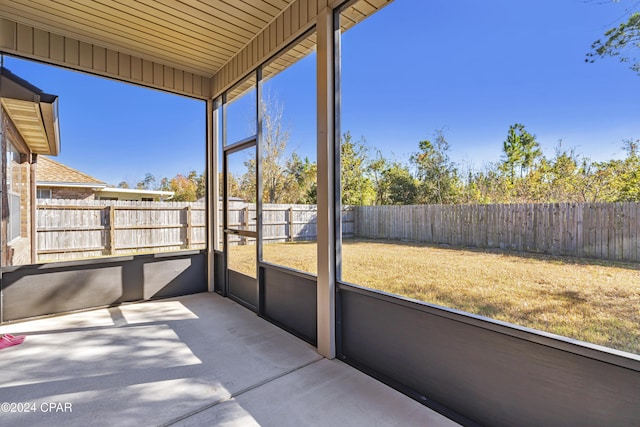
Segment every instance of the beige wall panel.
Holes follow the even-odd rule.
[[[49,33],[45,31],[37,29],[34,29],[33,36],[34,37],[33,50],[34,55],[48,57],[49,55]]]
[[[189,73],[113,50],[83,42],[17,23],[8,19],[0,18],[0,48],[2,52],[21,56],[49,63],[134,83],[142,83],[149,86],[200,98],[208,98],[212,87],[209,78]],[[248,53],[246,67],[254,66],[255,59]]]
[[[122,77],[127,78],[131,77],[131,59],[130,55],[119,53],[118,58],[119,56],[118,71],[118,75]]]
[[[0,19],[0,47],[7,49],[14,50],[16,42],[16,23],[5,19]]]
[[[65,43],[64,59],[66,63],[73,65],[79,65],[79,42],[76,40],[65,38]]]
[[[193,76],[193,93],[196,94],[200,95],[204,95],[205,84],[204,79],[200,76]]]
[[[316,0],[306,0],[308,1],[307,10],[308,16],[307,14],[307,19],[309,20],[314,19],[318,12],[318,1]]]
[[[142,81],[143,72],[142,69],[142,59],[135,57],[131,57],[131,78],[137,81]]]
[[[285,10],[283,14],[284,34],[292,34],[291,23],[291,9],[290,7]]]
[[[164,79],[163,84],[166,87],[173,88],[175,87],[174,82],[174,72],[173,68],[169,67],[164,67],[163,70],[163,75]]]
[[[277,47],[277,26],[273,23],[268,27],[269,35],[269,49],[266,55],[270,55],[273,51],[275,51]]]
[[[80,42],[79,45],[79,65],[84,68],[93,68],[93,47],[91,44]]]
[[[162,85],[164,82],[164,68],[162,64],[153,63],[153,83],[156,85]]]
[[[219,82],[225,80],[223,76],[225,69],[223,68],[216,74],[212,77],[212,84],[210,96],[212,98],[214,97],[214,93],[216,89],[219,85]]]
[[[260,58],[264,58],[267,54],[269,50],[269,38],[267,33],[261,31],[260,36],[262,41],[261,45]]]
[[[298,2],[300,6],[299,11],[299,21],[301,25],[304,25],[304,23],[308,22],[308,0],[299,0]]]
[[[64,62],[64,58],[65,42],[64,37],[54,34],[50,34],[50,59],[56,62]]]
[[[118,73],[119,67],[118,61],[119,59],[118,52],[114,51],[110,49],[107,49],[106,55],[107,63],[107,73],[111,74],[115,74],[114,75]]]
[[[252,63],[257,63],[259,59],[259,43],[257,38],[254,38],[251,42],[252,52],[253,56],[252,57]]]
[[[255,61],[255,62],[259,62],[262,57],[264,56],[265,38],[263,33],[262,33],[255,39],[256,43],[256,53],[257,57]]]
[[[32,28],[24,25],[18,24],[17,27],[17,49],[22,52],[29,54],[33,54],[33,32]]]
[[[245,51],[245,63],[244,72],[246,72],[253,63],[253,56],[252,52],[251,43],[249,43],[246,48]]]
[[[239,65],[239,56],[235,56],[232,61],[232,72],[234,76],[241,76],[241,71]]]
[[[244,49],[240,51],[239,56],[239,66],[240,74],[244,74],[247,61],[246,59],[247,55],[247,49]]]
[[[284,31],[284,15],[282,14],[276,18],[275,24],[276,22],[275,28],[276,26],[276,42],[277,46],[280,46],[283,42],[285,38]]]
[[[192,92],[193,90],[193,74],[188,72],[185,72],[183,78],[183,82],[185,90],[185,91]]]
[[[152,62],[147,60],[143,60],[142,64],[143,70],[143,77],[142,79],[145,84],[153,85],[153,64]]]
[[[300,27],[300,7],[298,2],[294,2],[290,8],[289,8],[291,12],[291,28],[292,32],[293,32],[297,31]]]
[[[97,70],[102,71],[106,71],[106,49],[98,46],[94,46],[93,51],[93,67]]]
[[[256,62],[257,61],[256,42],[255,38],[251,40],[251,41],[248,45],[248,56],[249,68],[253,66]]]
[[[202,83],[201,96],[204,97],[208,97],[210,100],[211,98],[212,82],[212,78],[208,77],[204,77],[200,76]]]
[[[185,73],[181,70],[174,70],[174,88],[179,91],[184,91],[184,75]]]

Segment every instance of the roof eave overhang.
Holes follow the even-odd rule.
[[[25,80],[18,77],[2,66],[0,70],[0,100],[4,109],[22,137],[32,153],[56,156],[60,153],[60,140],[58,118],[58,96],[45,93]]]
[[[40,102],[40,108],[42,115],[43,122],[47,138],[49,150],[47,153],[36,153],[39,154],[44,154],[53,156],[57,156],[60,152],[60,137],[58,117],[58,101],[57,96],[53,102]]]
[[[171,197],[175,194],[173,191],[153,190],[129,189],[130,188],[103,187],[100,191],[105,193],[109,192],[110,193],[119,194],[140,195],[145,196],[143,195],[166,197]]]
[[[105,188],[107,184],[99,183],[88,183],[66,182],[42,181],[36,181],[36,187],[50,187],[81,188],[88,188],[96,190],[101,190]]]

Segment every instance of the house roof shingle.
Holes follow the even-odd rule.
[[[57,162],[45,156],[39,156],[36,168],[36,179],[37,183],[53,183],[94,184],[101,186],[105,186],[104,182],[72,168]]]

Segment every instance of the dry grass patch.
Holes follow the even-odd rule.
[[[489,250],[454,249],[413,243],[367,240],[346,241],[343,247],[343,279],[348,282],[508,322],[634,353],[640,354],[640,266],[636,263],[624,263]],[[264,246],[265,258],[274,263],[314,273],[316,248],[314,243],[288,243]],[[238,255],[247,247],[235,247]],[[254,254],[255,248],[251,248],[246,254]]]

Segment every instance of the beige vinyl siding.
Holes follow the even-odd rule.
[[[113,2],[109,0],[54,2],[47,0],[14,0],[3,5],[0,21],[0,51],[70,68],[202,99],[209,99],[220,94],[313,26],[320,11],[338,6],[343,0],[239,0],[234,2],[189,0],[141,0],[134,2]],[[343,29],[347,29],[393,0],[367,0],[349,8],[343,20]],[[282,60],[282,69],[310,52],[305,49],[298,54]]]
[[[199,98],[206,99],[209,92],[209,79],[205,77],[122,53],[58,35],[14,22],[7,19],[0,19],[0,49],[7,53],[21,56],[117,79]]]
[[[308,30],[315,24],[318,14],[327,7],[333,8],[341,4],[342,0],[295,0],[286,9],[233,57],[228,61],[212,79],[212,97],[217,97],[236,83],[244,76]],[[343,31],[349,28],[393,1],[394,0],[368,0],[347,8],[350,19],[343,23]],[[291,54],[285,55],[278,60],[282,70],[310,52],[315,42],[315,38],[311,44],[299,46],[298,56]],[[239,94],[231,94],[231,98]]]

